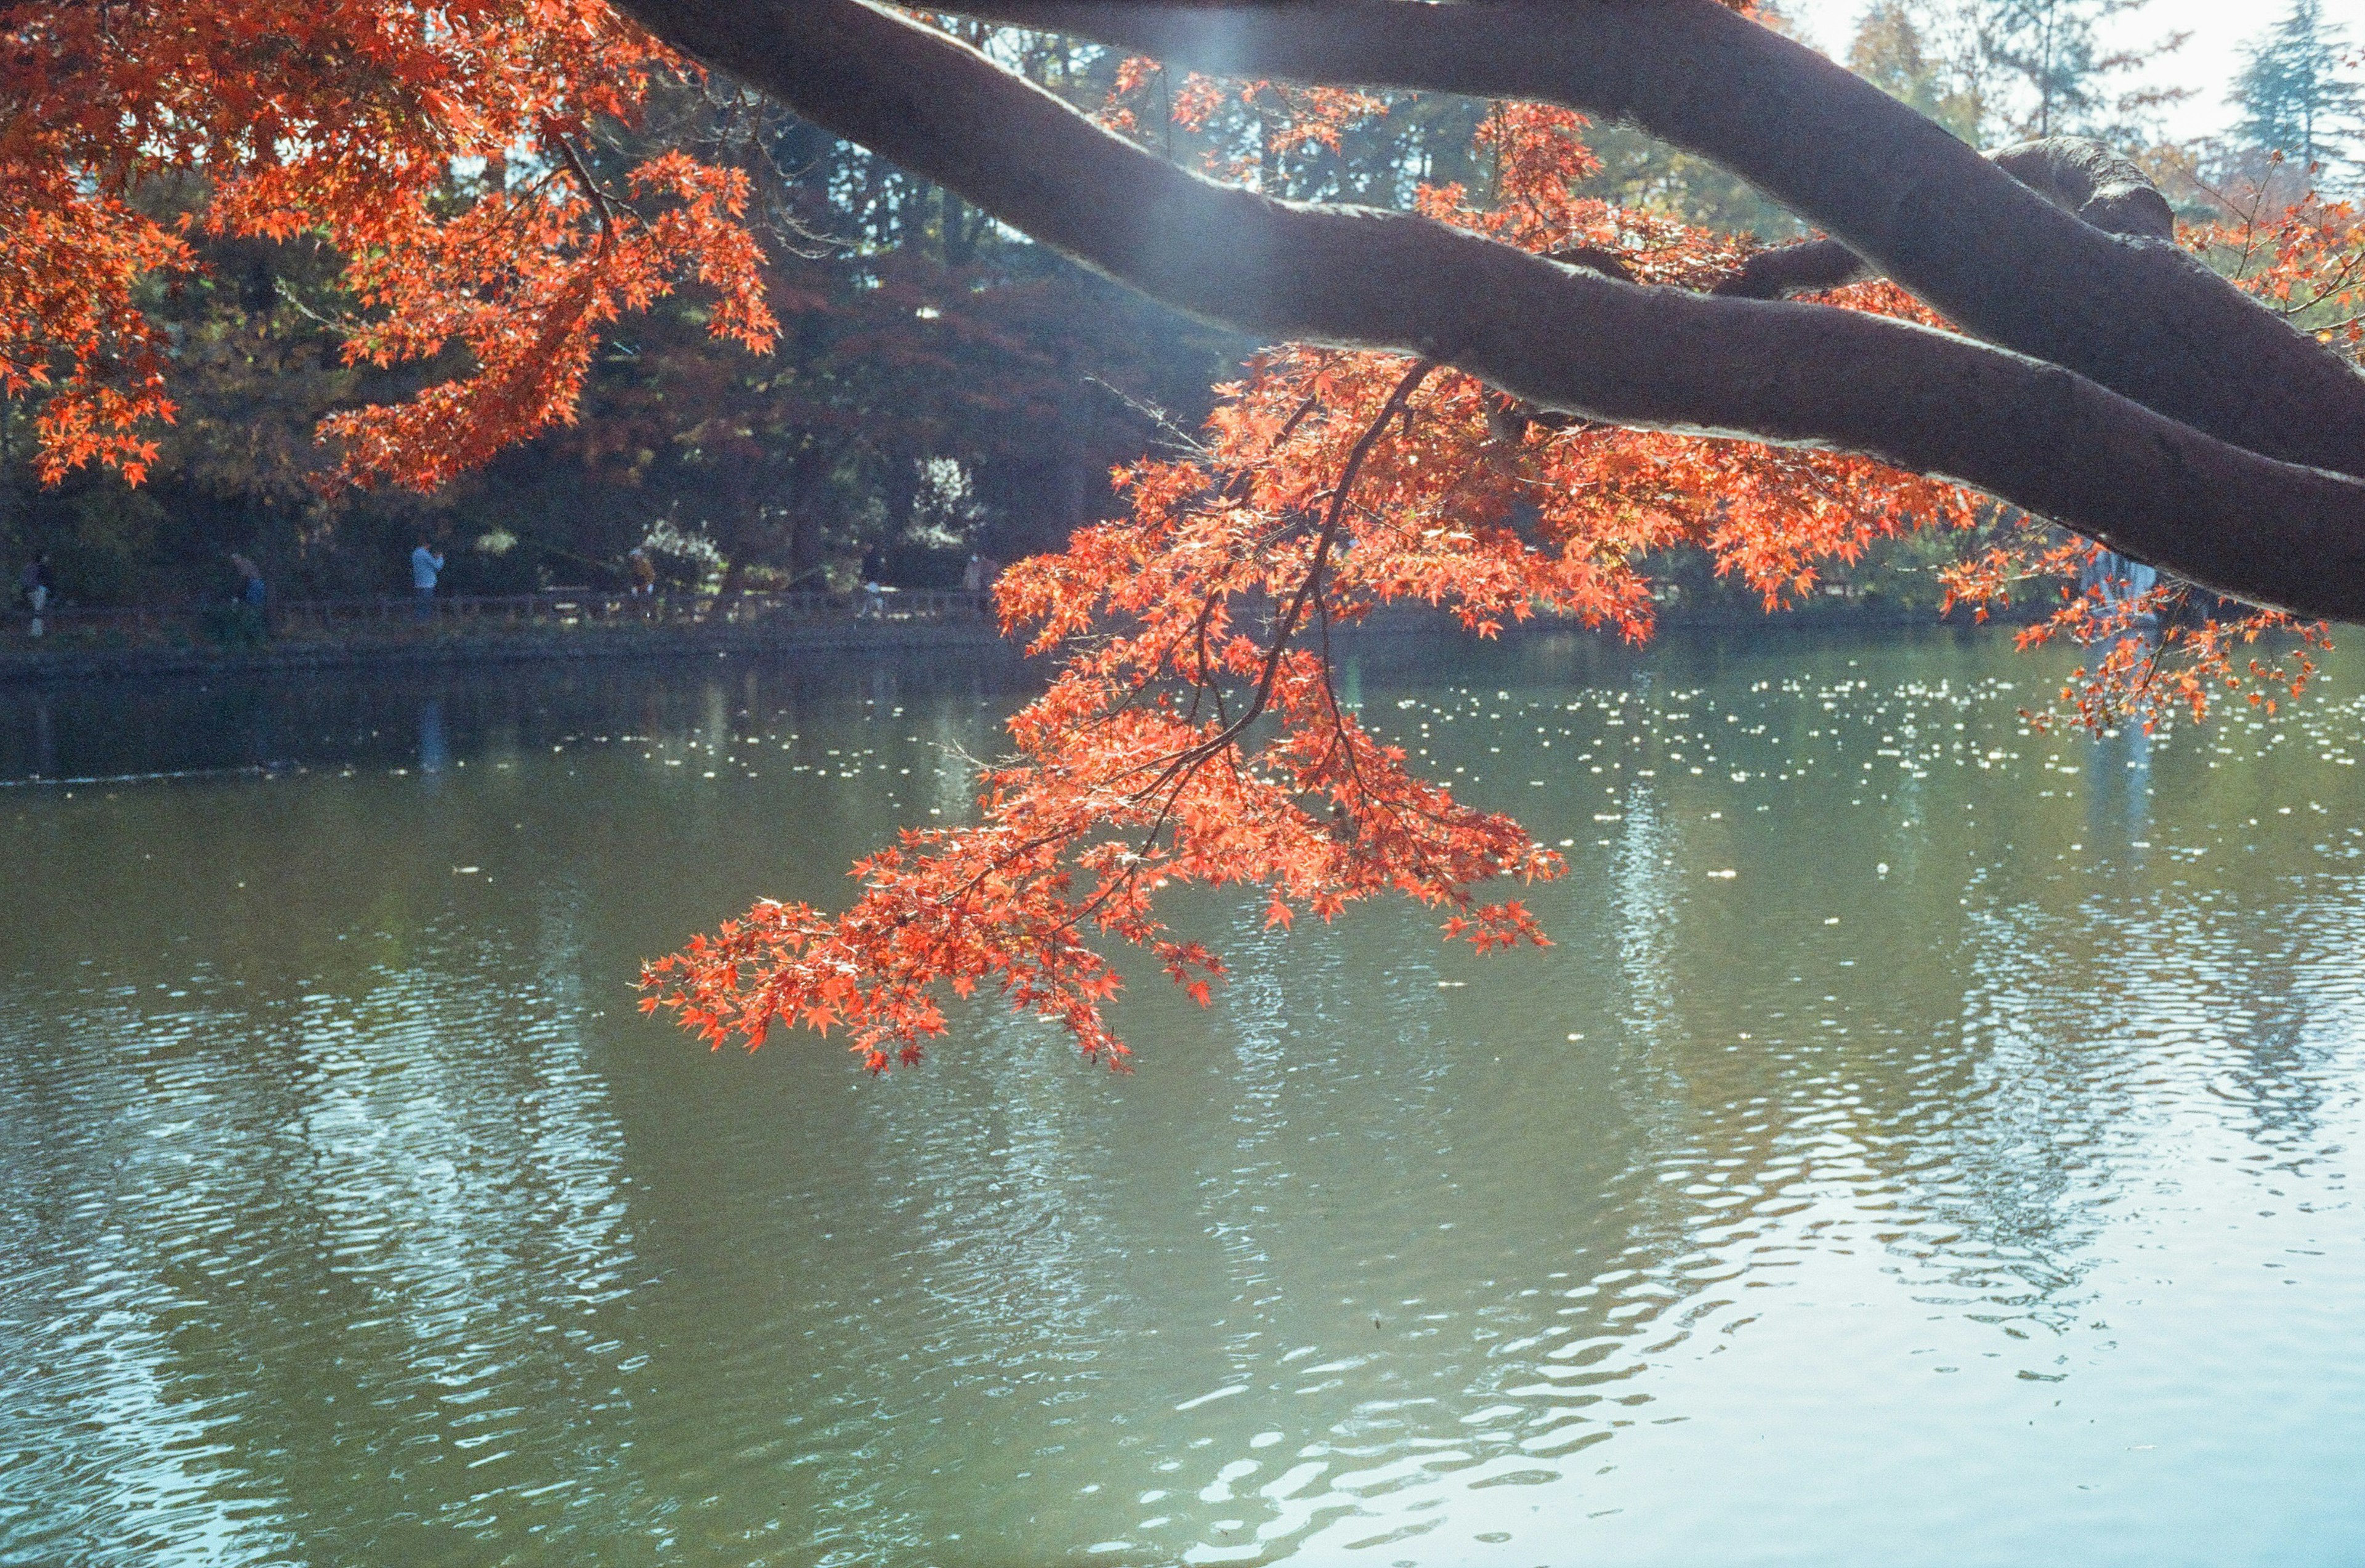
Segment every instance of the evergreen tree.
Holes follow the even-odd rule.
[[[2018,84],[2017,105],[2004,110],[2012,135],[2026,138],[2079,134],[2125,145],[2150,140],[2150,113],[2185,94],[2178,91],[2113,90],[2119,81],[2182,44],[2183,34],[2141,49],[2111,49],[2102,36],[2106,23],[2144,9],[2150,0],[1977,0],[1975,21],[1979,50],[1990,73]]]
[[[2340,28],[2325,22],[2321,0],[2294,0],[2289,12],[2262,39],[2245,50],[2247,62],[2230,94],[2245,113],[2237,132],[2244,140],[2262,150],[2281,151],[2304,165],[2339,162],[2349,156],[2340,133],[2357,129],[2365,100],[2365,89],[2340,75],[2347,41]]]

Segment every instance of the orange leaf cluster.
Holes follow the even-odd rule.
[[[714,293],[713,331],[761,349],[773,330],[758,283],[759,251],[740,222],[743,177],[671,153],[638,164],[613,191],[595,184],[584,142],[601,122],[633,124],[655,85],[684,68],[599,0],[469,0],[432,6],[393,0],[122,0],[107,5],[26,3],[0,9],[0,391],[46,390],[39,428],[45,477],[95,461],[139,477],[152,450],[141,429],[172,412],[164,383],[174,347],[140,307],[151,278],[191,264],[185,225],[154,216],[175,200],[217,234],[322,239],[348,261],[350,363],[431,361],[458,344],[466,359],[409,404],[342,415],[349,475],[430,487],[510,442],[566,418],[600,329],[687,280]]]
[[[2016,643],[2023,650],[2059,642],[2100,652],[2069,673],[2058,700],[2078,725],[2092,733],[2130,722],[2149,733],[2178,711],[2204,719],[2216,695],[2235,692],[2270,713],[2306,689],[2317,667],[2314,655],[2330,648],[2327,626],[2214,598],[2184,583],[2146,572],[2081,538],[2022,534],[1943,569],[1949,604],[1967,603],[1983,621],[1993,608],[2010,603],[2013,586],[2025,580],[2046,586],[2055,602],[2048,614],[2017,632]],[[2049,726],[2056,715],[2039,711],[2026,715],[2041,728]],[[2271,657],[2248,653],[2272,633]]]
[[[2365,347],[2365,217],[2352,202],[2322,200],[2312,196],[2274,215],[2247,210],[2232,220],[2190,228],[2180,236],[2189,249],[2222,260],[2234,281],[2323,341],[2353,356]]]
[[[1482,952],[1544,938],[1519,902],[1481,902],[1474,889],[1488,879],[1555,877],[1563,863],[1514,823],[1410,772],[1403,750],[1372,734],[1331,688],[1330,632],[1405,600],[1441,608],[1481,636],[1541,613],[1646,636],[1653,609],[1642,558],[1675,544],[1698,545],[1775,604],[1812,586],[1820,564],[1855,559],[1873,540],[1911,529],[1968,527],[1978,504],[1963,491],[1856,458],[1604,427],[1521,408],[1468,375],[1383,354],[1288,346],[1260,354],[1224,396],[1199,451],[1121,470],[1130,517],[1078,532],[1065,551],[1014,566],[996,588],[1004,628],[1065,662],[1050,689],[1011,721],[1014,754],[985,772],[974,825],[917,833],[855,868],[862,891],[844,914],[770,902],[645,969],[644,1008],[667,1007],[711,1042],[760,1043],[776,1025],[844,1025],[869,1069],[912,1060],[945,1024],[933,987],[967,994],[983,981],[1070,1031],[1089,1058],[1125,1059],[1104,1009],[1119,984],[1093,938],[1139,946],[1203,1002],[1221,964],[1160,919],[1160,895],[1182,885],[1255,885],[1274,924],[1393,891],[1442,911],[1447,935]],[[1575,196],[1570,185],[1591,164],[1572,114],[1512,105],[1491,114],[1478,134],[1497,157],[1496,202],[1478,210],[1453,187],[1421,192],[1423,209],[1539,252],[1589,247],[1643,280],[1700,285],[1731,270],[1743,252],[1728,239]],[[1848,297],[1860,308],[1910,310],[1901,294],[1874,286]]]

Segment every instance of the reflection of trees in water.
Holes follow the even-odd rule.
[[[2315,1147],[2326,1098],[2323,1078],[2335,1055],[2334,1044],[2311,1028],[2306,1011],[2288,996],[2270,1000],[2282,1003],[2257,1020],[2236,1044],[2238,1056],[2230,1071],[2237,1099],[2250,1109],[2253,1140],[2283,1157],[2281,1167],[2295,1170],[2315,1162],[2320,1151]]]
[[[2246,1136],[2285,1168],[2298,1169],[2319,1159],[2323,1120],[2339,1053],[2365,1022],[2365,1000],[2352,958],[2365,940],[2365,912],[2357,905],[2350,878],[2330,879],[2319,896],[2304,895],[2265,913],[2236,906],[2224,914],[2192,902],[2165,897],[2139,914],[2095,910],[2089,915],[2108,952],[2119,955],[2125,987],[2144,1002],[2138,1028],[2160,1048],[2216,1070],[2212,1094],[2243,1111]]]
[[[0,1511],[0,1550],[12,1561],[147,1561],[203,1551],[220,1561],[280,1560],[295,1543],[282,1523],[289,1504],[267,1467],[243,1467],[214,1439],[228,1414],[224,1389],[185,1377],[175,1347],[217,1287],[205,1262],[236,1260],[236,1222],[252,1182],[222,1180],[184,1121],[191,1103],[222,1098],[186,1058],[190,1014],[146,1015],[130,1008],[61,1009],[39,994],[0,1012],[0,1226],[10,1238],[8,1272],[0,1288],[0,1495],[17,1506]],[[117,1042],[101,1073],[73,1059],[95,1038]],[[208,1231],[228,1243],[204,1248]]]
[[[2121,1133],[2132,1106],[2126,1084],[2097,1050],[2095,1040],[2124,1033],[2125,993],[2090,969],[2065,969],[2051,946],[2061,923],[2029,907],[1974,915],[1967,955],[1970,970],[1955,1034],[1952,1090],[1925,1114],[1906,1124],[1930,1225],[1955,1230],[1943,1249],[1945,1283],[1956,1292],[2058,1333],[2075,1325],[2082,1301],[2076,1288],[2093,1260],[2088,1252],[2103,1222],[2091,1205],[2104,1195],[2100,1147]],[[2057,978],[2070,971],[2086,976],[2086,984],[2063,988]]]
[[[823,1562],[869,1563],[895,1551],[922,1554],[940,1546],[942,1466],[956,1465],[957,1486],[979,1502],[962,1526],[965,1540],[988,1557],[1041,1543],[1003,1511],[1019,1497],[1060,1493],[1043,1478],[1070,1470],[1107,1479],[1110,1455],[1076,1417],[1089,1392],[1109,1375],[1115,1342],[1128,1327],[1120,1312],[1123,1258],[1110,1256],[1098,1186],[1117,1159],[1093,1121],[1095,1081],[1078,1078],[1064,1042],[1026,1023],[987,1015],[967,1048],[981,1057],[958,1093],[925,1092],[926,1109],[867,1094],[852,1112],[864,1185],[847,1210],[831,1204],[833,1278],[807,1282],[794,1333],[805,1338],[824,1387],[796,1441],[801,1489],[815,1505],[806,1519],[790,1518],[790,1541],[807,1532]],[[1008,1423],[1033,1439],[980,1448],[978,1428]],[[906,1356],[882,1357],[881,1345],[901,1342],[926,1356],[924,1376]],[[893,1445],[892,1462],[881,1463],[881,1439]],[[893,1321],[881,1320],[879,1304],[893,1303]]]
[[[510,976],[511,1036],[488,1041],[476,986],[486,954],[425,951],[408,968],[355,967],[340,976],[248,973],[240,986],[165,967],[187,955],[126,962],[121,980],[149,992],[157,974],[198,994],[184,1010],[64,1008],[50,1026],[75,1059],[46,1065],[80,1105],[66,1114],[36,1078],[0,1086],[0,1107],[26,1107],[43,1130],[40,1170],[70,1204],[5,1193],[0,1218],[27,1246],[10,1293],[38,1314],[0,1316],[0,1361],[39,1356],[40,1396],[0,1414],[0,1448],[29,1448],[80,1430],[39,1489],[56,1560],[189,1553],[207,1540],[224,1562],[408,1554],[538,1508],[555,1537],[627,1530],[651,1506],[630,1472],[627,1436],[598,1413],[633,1384],[618,1313],[633,1257],[607,1091],[580,1044],[579,956],[560,899]],[[167,1519],[154,1541],[115,1537]]]
[[[2075,1316],[2070,1294],[2124,1166],[2141,1162],[2175,1118],[2210,1102],[2198,1088],[2240,1110],[2243,1134],[2292,1170],[2315,1159],[2329,1070],[2360,1009],[2349,960],[2365,931],[2352,900],[2305,901],[2273,913],[2267,931],[2256,912],[2227,918],[2170,890],[2135,903],[2096,897],[2061,914],[2027,903],[2004,906],[1978,919],[1961,1032],[1974,1071],[1945,1118],[1919,1135],[1933,1210],[1990,1249],[1998,1266],[2028,1281],[2037,1317],[2057,1327]],[[1956,1276],[1961,1289],[1991,1294],[1994,1277],[1976,1267]]]
[[[29,684],[0,689],[0,777],[94,775],[291,762],[312,767],[411,766],[421,761],[423,704],[439,704],[450,757],[473,757],[480,749],[542,749],[569,734],[685,734],[704,725],[701,689],[711,681],[724,682],[726,707],[768,719],[765,700],[826,709],[973,696],[998,698],[1025,692],[1036,679],[1014,651],[986,647],[932,661],[817,652],[680,663],[593,660],[507,666],[230,675],[140,683],[100,682],[52,690]]]
[[[55,730],[50,703],[46,693],[36,690],[32,695],[30,720],[31,739],[29,773],[40,777],[56,777],[59,773],[55,739]]]
[[[419,768],[423,775],[442,775],[450,766],[450,748],[444,727],[443,702],[439,698],[430,697],[420,704],[419,722]]]
[[[2098,851],[2120,850],[2146,836],[2151,822],[2152,736],[2136,723],[2106,735],[2084,741],[2087,832]]]
[[[1540,1096],[1515,1106],[1469,1081],[1478,1059],[1442,1035],[1463,1021],[1441,1002],[1438,977],[1466,974],[1455,958],[1418,949],[1379,969],[1359,943],[1272,939],[1239,931],[1226,943],[1244,962],[1222,1005],[1227,1097],[1196,1131],[1199,1227],[1221,1259],[1221,1290],[1183,1293],[1203,1314],[1221,1317],[1189,1405],[1237,1388],[1247,1397],[1209,1404],[1157,1433],[1148,1479],[1169,1477],[1144,1514],[1171,1521],[1142,1539],[1207,1562],[1251,1557],[1283,1541],[1364,1548],[1414,1539],[1437,1524],[1435,1487],[1535,1483],[1608,1428],[1603,1413],[1639,1366],[1610,1362],[1601,1350],[1649,1332],[1631,1309],[1667,1296],[1622,1204],[1603,1202],[1604,1175],[1628,1164],[1624,1136],[1603,1137]],[[1540,1166],[1503,1165],[1507,1148],[1548,1149],[1553,1137],[1504,1136],[1503,1117],[1562,1123],[1567,1157]],[[1150,1300],[1174,1290],[1156,1271],[1137,1271],[1132,1289]]]

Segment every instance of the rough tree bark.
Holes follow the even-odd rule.
[[[1081,33],[1211,70],[1554,99],[1628,118],[1748,177],[1990,343],[1828,308],[1642,287],[1405,215],[1281,202],[1209,182],[1145,153],[955,40],[866,0],[625,0],[626,7],[674,46],[775,95],[799,113],[910,168],[1069,255],[1182,308],[1255,333],[1418,353],[1452,364],[1537,405],[1615,422],[1843,449],[1966,482],[2220,591],[2313,616],[2365,620],[2365,378],[2160,241],[2106,234],[1835,66],[1703,0],[1495,0],[1441,6],[1393,0],[1307,0],[1268,9],[993,0],[962,7],[994,18]]]
[[[2173,241],[2175,230],[2172,208],[2138,166],[2098,142],[2077,138],[2052,138],[2021,144],[1987,154],[1989,159],[2061,208],[2107,233]],[[1712,291],[1721,296],[1767,299],[1824,290],[1878,275],[1878,268],[1840,241],[1822,238],[1759,252]]]

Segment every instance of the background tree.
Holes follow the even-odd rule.
[[[1969,142],[1978,143],[1983,109],[1973,82],[1962,80],[1932,50],[1910,0],[1877,0],[1860,18],[1845,61],[1852,71]]]
[[[391,572],[420,527],[439,527],[449,501],[399,489],[329,487],[336,456],[316,436],[321,420],[417,390],[420,376],[342,362],[339,337],[323,316],[343,308],[337,258],[309,235],[283,240],[207,235],[197,227],[186,274],[150,285],[144,314],[169,335],[175,417],[159,427],[138,486],[106,466],[86,464],[43,484],[35,471],[43,451],[28,439],[60,390],[37,385],[15,400],[17,433],[1,482],[16,498],[0,521],[14,551],[49,553],[63,592],[84,601],[174,600],[229,596],[237,580],[227,558],[233,550],[258,561],[277,590],[367,592],[393,584]],[[200,224],[202,187],[157,185],[143,195],[160,217]]]
[[[2086,135],[2131,152],[2156,139],[2158,111],[2186,94],[2140,84],[2146,67],[2182,47],[2181,34],[2136,42],[2149,0],[1885,0],[1869,10],[1859,28],[1875,58],[1895,50],[1900,28],[1911,31],[1916,50],[1935,63],[1937,96],[1898,95],[1981,146],[2057,135]],[[1900,66],[1891,62],[1869,73],[1895,75]]]
[[[103,463],[40,477],[42,411],[74,398],[71,377],[28,381],[9,401],[0,456],[0,547],[50,554],[65,593],[79,600],[185,600],[230,590],[230,551],[259,559],[280,594],[372,594],[398,588],[412,534],[427,527],[454,546],[449,583],[462,591],[516,591],[555,583],[620,585],[627,549],[650,539],[682,546],[670,563],[684,580],[813,585],[875,544],[888,545],[898,580],[949,582],[971,544],[1003,557],[1054,545],[1112,505],[1105,473],[1160,437],[1152,408],[1195,426],[1217,379],[1247,346],[1093,277],[942,192],[742,91],[684,82],[651,89],[639,124],[594,120],[569,142],[585,173],[611,193],[640,162],[688,151],[744,179],[765,293],[782,325],[777,354],[759,360],[712,336],[713,299],[695,291],[651,299],[647,312],[605,334],[566,420],[423,492],[402,484],[342,484],[340,444],[319,439],[322,420],[393,404],[468,367],[468,354],[450,348],[420,364],[380,366],[348,355],[361,324],[343,257],[314,233],[282,239],[216,230],[209,180],[196,170],[151,171],[135,191],[132,212],[163,225],[190,225],[185,266],[139,285],[143,319],[168,333],[173,422],[154,424],[136,485]],[[455,163],[431,196],[448,214],[510,200],[549,171],[522,152]],[[1037,49],[1037,71],[1100,101],[1116,67],[1106,49]],[[965,496],[955,529],[923,472],[953,476]]]
[[[2365,89],[2346,75],[2348,40],[2342,28],[2326,22],[2320,0],[2293,0],[2289,12],[2259,40],[2245,49],[2245,64],[2228,94],[2244,113],[2236,133],[2246,143],[2263,151],[2281,152],[2303,165],[2329,164],[2351,157],[2346,136],[2356,131],[2365,106]]]

